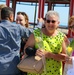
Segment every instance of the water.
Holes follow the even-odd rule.
[[[15,19],[16,21],[16,14],[19,10],[20,11],[26,12],[29,18],[29,22],[35,23],[34,22],[34,18],[35,18],[35,22],[37,23],[38,13],[38,7],[37,5],[36,18],[35,17],[35,7],[34,5],[30,5],[32,3],[24,2],[24,4],[16,4],[16,8]],[[58,26],[67,28],[68,27],[67,22],[68,24],[68,19],[69,7],[59,7],[61,6],[57,7],[55,5],[54,10],[58,12],[60,16],[60,25]],[[0,0],[0,4],[6,4],[6,0]],[[47,11],[47,6],[45,6],[44,12],[44,16],[48,10]],[[10,7],[12,7],[12,3],[10,3]],[[26,3],[29,4],[29,5],[26,5]],[[22,9],[21,10],[21,8],[22,8]],[[64,12],[63,13],[63,11],[64,11]]]

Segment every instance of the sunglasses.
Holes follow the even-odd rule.
[[[42,18],[46,21],[48,22],[46,23],[51,23],[49,22],[54,23],[57,21],[53,20],[46,20],[46,18]]]
[[[74,29],[74,25],[70,26],[69,27],[69,28]]]
[[[22,15],[26,15],[26,13],[24,12],[17,12],[17,15],[22,14]]]
[[[47,20],[46,19],[47,23],[51,23],[49,22],[54,23],[57,21],[53,20]]]

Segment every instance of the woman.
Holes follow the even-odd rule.
[[[71,16],[68,22],[68,33],[67,37],[70,38],[74,38],[74,16]]]
[[[67,36],[71,42],[73,38],[74,40],[74,16],[71,16],[69,19],[68,23],[69,31]],[[66,63],[72,64],[72,57],[70,57]],[[74,52],[73,50],[72,56],[74,56]]]
[[[30,46],[30,47],[34,47],[35,46],[37,48],[36,55],[41,56],[43,56],[44,55],[46,59],[46,74],[44,72],[41,74],[40,75],[62,75],[62,61],[65,61],[65,56],[67,56],[66,53],[66,49],[65,36],[66,38],[65,34],[64,34],[56,29],[58,28],[60,22],[59,19],[59,14],[55,11],[51,10],[47,12],[45,16],[44,27],[41,29],[34,30],[33,34],[31,34],[24,48],[25,49]],[[38,42],[36,41],[37,37],[41,37],[43,41],[43,45],[44,49],[43,51],[41,48],[38,48]],[[28,73],[28,75],[38,75],[40,74],[36,74]]]
[[[20,24],[24,27],[28,28],[29,26],[29,20],[27,14],[24,12],[17,12],[16,21],[17,24]],[[24,46],[27,40],[27,38],[21,38],[21,53],[20,57],[22,57],[24,48]]]
[[[17,24],[20,24],[24,27],[29,28],[29,20],[28,15],[24,12],[17,12],[16,21]],[[24,47],[28,38],[23,38],[22,36],[21,41],[21,45],[20,54],[20,58],[22,58],[24,51],[23,52],[24,48]],[[22,75],[25,75],[23,74],[27,75],[27,73],[21,72]]]
[[[16,21],[17,24],[21,24],[23,26],[27,28],[29,27],[29,20],[28,15],[24,12],[17,12]]]

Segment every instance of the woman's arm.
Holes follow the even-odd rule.
[[[31,34],[26,43],[24,47],[24,50],[28,47],[32,47],[33,48],[35,44],[35,39],[33,34]],[[25,52],[26,51],[24,51],[24,52]]]

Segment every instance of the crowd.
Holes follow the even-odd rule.
[[[70,35],[66,35],[62,32],[57,30],[59,26],[60,21],[59,18],[60,18],[58,13],[57,12],[53,10],[49,10],[46,14],[44,19],[38,19],[38,21],[41,26],[39,28],[39,26],[33,30],[30,29],[29,20],[28,15],[24,12],[17,12],[16,19],[16,24],[13,23],[14,18],[13,9],[9,7],[8,7],[5,5],[0,5],[0,18],[1,16],[0,23],[0,75],[27,75],[25,74],[30,75],[39,75],[39,74],[36,74],[32,73],[28,73],[22,72],[21,74],[21,71],[17,68],[17,64],[22,60],[22,55],[23,57],[26,52],[25,51],[26,48],[30,47],[34,48],[35,47],[37,49],[35,55],[40,56],[40,57],[45,56],[46,60],[46,74],[45,73],[44,71],[42,74],[40,74],[41,75],[62,75],[63,73],[63,63],[61,62],[69,63],[67,64],[72,64],[72,58],[67,55],[66,50],[66,49],[70,42],[68,38],[72,38],[74,37],[73,33],[74,35],[74,16],[72,16],[69,20],[69,22],[68,27],[72,34],[69,36]],[[43,50],[40,48],[38,48],[38,43],[36,41],[37,38],[35,37],[41,37],[43,40],[43,44],[44,50]]]

